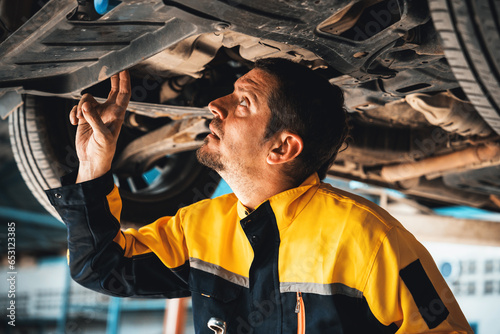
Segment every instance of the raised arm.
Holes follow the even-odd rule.
[[[114,184],[110,169],[119,133],[130,97],[130,75],[125,71],[111,77],[111,90],[105,103],[100,104],[89,94],[84,95],[78,105],[73,108],[70,114],[70,123],[77,125],[76,146],[80,163],[78,174],[73,173],[62,178],[63,187],[46,190],[47,196],[67,226],[70,274],[74,280],[84,286],[96,291],[116,296],[177,297],[190,295],[187,285],[189,270],[187,250],[185,245],[181,219],[177,217],[165,217],[138,231],[121,232],[120,226],[121,200],[118,189]],[[157,254],[164,254],[161,260]]]

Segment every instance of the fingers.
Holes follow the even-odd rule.
[[[110,78],[111,84],[111,89],[108,95],[107,103],[113,103],[116,101],[116,97],[119,91],[120,81],[119,74],[115,74]]]
[[[104,134],[110,132],[114,135],[119,132],[131,95],[131,81],[128,71],[123,71],[111,77],[111,89],[107,101],[103,104],[99,104],[92,95],[86,94],[81,98],[77,106],[72,109],[69,116],[71,124],[76,125],[80,121],[85,121],[89,123],[94,130]],[[86,112],[93,116],[88,116],[83,114],[84,107]],[[108,124],[111,129],[107,129],[104,123]]]
[[[126,70],[112,76],[111,79],[111,90],[108,96],[107,103],[115,103],[119,106],[126,109],[128,105],[131,95],[131,82],[129,72]]]
[[[97,137],[105,137],[109,135],[110,131],[103,122],[99,114],[96,109],[92,106],[90,102],[84,102],[82,106],[82,114],[84,118],[87,122],[91,126],[94,133]]]
[[[99,104],[94,98],[93,96],[89,94],[84,94],[86,95],[83,95],[78,104],[76,112],[76,117],[77,119],[81,119],[85,117],[82,114],[82,108],[85,103],[88,103],[88,107],[91,108],[95,109]]]
[[[77,125],[78,123],[78,119],[76,115],[77,113],[77,105],[75,105],[71,110],[69,114],[69,119],[71,124],[73,125]]]
[[[111,82],[111,90],[117,91],[119,90],[119,86],[120,82],[119,73],[117,73],[110,78]]]
[[[130,76],[128,71],[123,71],[119,73],[119,91],[116,99],[116,103],[117,105],[126,109],[130,100],[131,96],[131,83]]]

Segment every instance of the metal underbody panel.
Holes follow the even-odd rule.
[[[11,108],[18,105],[15,94],[47,95],[78,99],[82,91],[97,84],[123,69],[132,68],[131,73],[155,80],[155,85],[166,79],[181,76],[194,80],[202,76],[202,70],[223,50],[229,55],[228,49],[237,61],[250,63],[259,58],[274,56],[293,59],[324,71],[331,83],[341,86],[345,94],[345,102],[355,124],[353,136],[356,140],[349,151],[340,154],[331,172],[338,175],[389,184],[379,176],[381,168],[386,165],[410,162],[431,156],[448,154],[479,143],[467,142],[456,134],[470,135],[470,129],[460,124],[465,118],[455,110],[442,110],[441,118],[432,117],[425,106],[419,112],[404,101],[407,96],[419,97],[419,101],[436,100],[439,93],[460,88],[438,42],[438,36],[430,21],[427,1],[413,0],[309,0],[299,1],[253,0],[125,0],[105,15],[81,19],[77,0],[51,0],[27,22],[0,45],[0,102],[10,101],[0,115],[5,116]],[[119,158],[122,166],[136,164],[146,168],[151,159],[181,150],[175,134],[180,124],[195,123],[187,128],[181,146],[193,149],[201,144],[199,134],[208,132],[203,118],[211,118],[211,113],[205,108],[166,105],[132,101],[129,106],[129,112],[151,118],[168,117],[174,121],[161,130],[174,130],[170,135],[160,136],[161,131],[147,133],[126,147]],[[443,182],[449,187],[470,190],[481,194],[475,199],[480,206],[495,184],[487,184],[477,170],[470,174],[455,168]],[[398,180],[397,187],[405,188],[405,183],[412,184],[407,191],[458,203],[473,203],[466,192],[463,197],[449,191],[441,193],[433,190],[446,188],[441,184],[430,184],[432,180],[422,179],[420,185],[411,183],[414,178]],[[479,120],[476,133],[491,133],[482,118],[469,111],[472,107],[462,109]],[[495,166],[485,174],[498,172]],[[465,102],[455,103],[463,107]],[[431,139],[431,145],[423,145]]]
[[[78,97],[83,89],[107,78],[123,69],[128,68],[174,44],[190,36],[213,30],[217,22],[190,14],[173,7],[165,6],[161,0],[134,0],[124,1],[112,11],[95,21],[86,21],[70,20],[66,17],[74,11],[77,4],[75,0],[53,0],[48,3],[15,33],[2,43],[0,50],[0,87],[23,87],[24,92],[42,93],[70,97]]]
[[[79,96],[81,91],[107,78],[121,70],[140,63],[146,59],[191,37],[205,33],[223,34],[225,47],[238,47],[242,57],[252,61],[256,58],[268,56],[269,49],[275,49],[278,54],[308,62],[313,55],[326,62],[335,73],[332,82],[342,85],[346,93],[346,104],[351,110],[375,108],[389,102],[399,100],[408,93],[440,91],[458,87],[440,49],[435,47],[435,34],[429,26],[429,15],[422,1],[373,1],[375,7],[365,8],[376,17],[365,26],[357,27],[352,19],[341,17],[346,24],[340,32],[332,31],[332,20],[361,1],[347,0],[287,2],[257,0],[253,1],[211,1],[125,0],[107,14],[92,21],[84,21],[75,14],[76,0],[52,0],[19,29],[0,45],[0,88],[21,87],[24,92],[40,95]],[[257,51],[240,43],[249,39],[234,39],[235,33],[245,35],[267,47]],[[387,14],[394,9],[395,4],[399,14],[392,20],[386,20]],[[317,62],[309,62],[311,66],[322,66]]]

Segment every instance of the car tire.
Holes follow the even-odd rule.
[[[62,184],[50,163],[56,161],[55,157],[50,145],[42,145],[48,141],[47,127],[41,126],[45,120],[36,114],[36,99],[31,97],[25,97],[23,105],[13,112],[9,117],[9,130],[11,146],[13,155],[23,179],[34,196],[49,213],[60,219],[56,211],[50,204],[43,190],[58,187]]]
[[[9,116],[9,130],[12,149],[17,165],[24,180],[31,191],[46,210],[60,220],[59,216],[46,197],[44,190],[61,186],[60,177],[78,167],[78,161],[74,146],[75,127],[69,123],[68,114],[75,101],[56,98],[41,97],[26,95],[23,104]],[[196,159],[194,150],[175,154],[166,158],[168,166],[164,173],[159,173],[160,180],[134,192],[128,187],[119,187],[123,205],[121,217],[122,225],[135,227],[142,226],[163,216],[172,215],[181,207],[212,196],[221,178],[213,171],[199,164]],[[119,170],[113,170],[115,183],[120,183],[121,174]],[[124,136],[120,136],[119,142],[123,147],[126,143],[120,141]],[[142,175],[133,175],[134,178],[142,178]]]
[[[458,82],[467,96],[483,119],[491,126],[494,131],[500,135],[500,1],[478,0],[429,0],[429,6],[433,22],[440,36],[446,57]]]

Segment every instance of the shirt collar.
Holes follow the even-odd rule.
[[[293,220],[302,210],[307,204],[319,187],[320,180],[316,172],[307,178],[300,186],[285,191],[275,195],[268,199],[275,214],[279,229],[283,228],[289,225]],[[252,212],[238,200],[237,205],[238,218],[243,219],[245,218]]]
[[[239,218],[242,219],[246,218],[251,212],[251,210],[249,209],[241,203],[242,202],[238,200],[237,205],[237,210]]]

